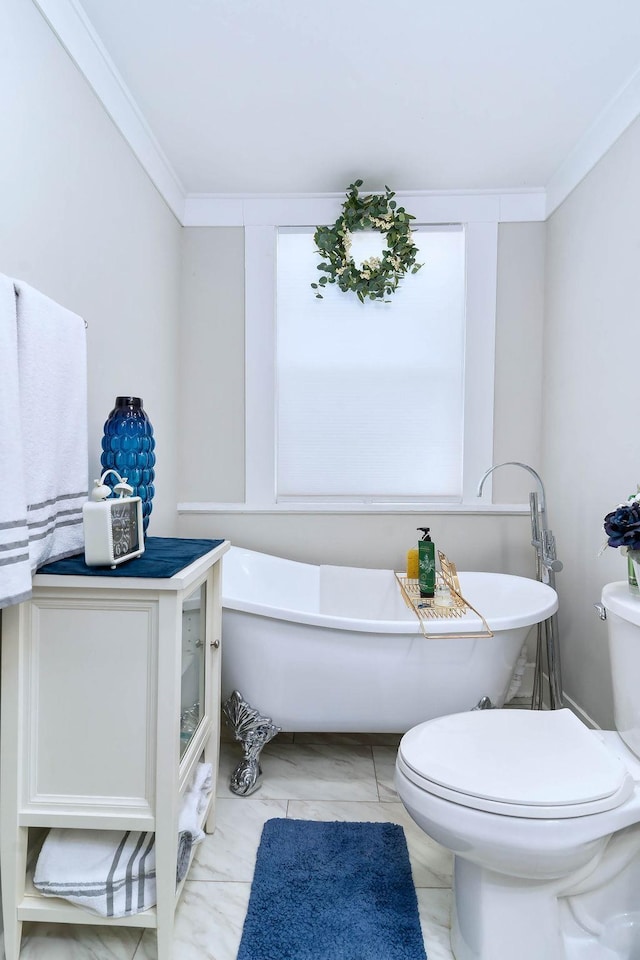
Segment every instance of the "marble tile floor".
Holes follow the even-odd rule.
[[[408,844],[428,960],[453,960],[449,939],[452,856],[420,831],[409,817],[394,791],[393,776],[398,737],[384,735],[282,734],[265,747],[262,757],[263,785],[252,797],[235,797],[228,789],[229,774],[241,756],[239,745],[226,741],[222,744],[218,793],[216,831],[199,846],[177,910],[174,960],[235,960],[248,901],[256,853],[264,821],[274,817],[351,821],[387,821],[403,825]],[[155,933],[133,929],[49,924],[25,924],[21,960],[156,960]]]

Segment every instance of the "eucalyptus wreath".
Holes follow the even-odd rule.
[[[362,303],[367,298],[379,300],[393,293],[407,273],[415,274],[423,264],[416,264],[416,251],[409,222],[415,219],[393,200],[395,194],[385,185],[385,193],[361,196],[358,192],[364,181],[356,180],[348,189],[341,215],[333,226],[318,226],[314,234],[317,252],[323,261],[316,268],[323,273],[317,282],[310,283],[318,298],[322,299],[322,291],[329,283],[337,283],[342,292],[353,291]],[[371,256],[358,267],[350,254],[352,232],[360,230],[373,230],[385,234],[387,246],[381,257]]]

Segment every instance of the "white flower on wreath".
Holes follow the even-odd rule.
[[[379,269],[381,265],[381,259],[376,256],[372,256],[363,262],[362,267],[369,271],[374,270],[374,271]],[[362,276],[365,276],[364,272]],[[366,278],[369,278],[367,274]]]

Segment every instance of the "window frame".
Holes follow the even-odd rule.
[[[425,197],[405,195],[401,201],[415,217],[415,227],[455,223],[464,226],[466,241],[466,331],[465,335],[462,497],[444,502],[428,496],[409,503],[401,498],[380,500],[369,498],[337,500],[333,498],[296,501],[276,499],[276,268],[277,232],[280,227],[311,227],[319,223],[332,223],[339,216],[340,206],[336,201],[289,200],[277,205],[267,203],[262,222],[245,223],[245,507],[249,510],[335,512],[391,512],[433,508],[439,504],[447,508],[478,507],[477,482],[493,459],[495,349],[499,204],[495,205],[493,217],[486,209],[476,210],[473,203],[459,203],[446,213],[458,213],[455,217],[442,217],[442,211],[431,211]]]

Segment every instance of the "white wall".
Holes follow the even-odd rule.
[[[242,502],[244,493],[244,386],[243,263],[242,232],[235,228],[185,228],[183,254],[182,379],[186,426],[181,438],[183,472],[179,482],[179,501]],[[383,515],[349,515],[262,513],[228,513],[209,515],[182,515],[178,521],[181,536],[225,536],[236,544],[302,560],[402,569],[407,549],[416,542],[416,526],[430,524],[437,545],[463,568],[507,570],[533,576],[534,562],[528,516],[491,517],[448,514]],[[543,223],[503,224],[499,233],[495,461],[515,459],[540,467],[540,383],[541,379],[545,229]],[[532,478],[513,468],[506,468],[495,475],[496,501],[527,503]]]
[[[242,501],[244,496],[244,230],[237,228],[188,228],[183,230],[183,248],[179,375],[181,402],[184,412],[179,433],[178,501],[215,499],[224,502]]]
[[[640,442],[637,429],[638,391],[637,368],[640,282],[640,120],[634,123],[548,221],[547,274],[543,407],[543,465],[548,486],[551,515],[565,569],[557,578],[561,602],[559,620],[563,646],[564,689],[602,726],[611,726],[613,719],[605,624],[596,617],[592,604],[600,599],[601,588],[607,581],[626,579],[626,563],[617,550],[609,548],[598,557],[604,539],[602,517],[635,490],[640,480]]]
[[[85,318],[88,328],[90,477],[98,475],[102,427],[117,395],[140,395],[155,429],[157,442],[156,495],[149,531],[153,536],[175,533],[176,476],[177,326],[179,303],[181,229],[97,99],[30,0],[3,0],[0,42],[0,115],[2,119],[2,145],[0,149],[0,272],[24,280]]]

